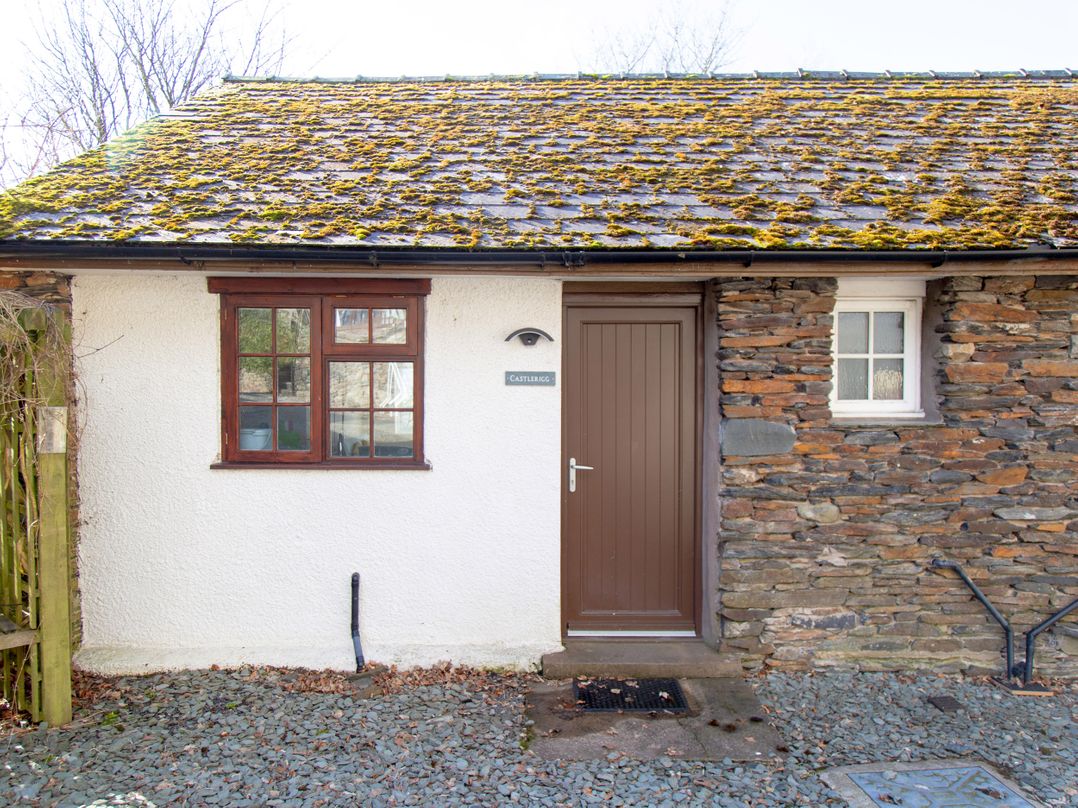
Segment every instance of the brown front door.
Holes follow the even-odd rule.
[[[563,551],[563,615],[567,632],[696,632],[700,573],[697,546],[697,310],[695,306],[569,304],[566,309],[564,398]],[[594,468],[576,471],[575,491],[570,491],[570,462]]]

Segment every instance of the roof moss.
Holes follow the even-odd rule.
[[[1078,126],[1078,83],[1069,78],[980,77],[820,80],[808,76],[792,79],[710,78],[643,78],[356,83],[258,81],[230,83],[0,196],[0,238],[339,244],[376,246],[710,248],[968,248],[1078,245]]]

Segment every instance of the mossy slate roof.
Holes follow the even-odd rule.
[[[233,80],[177,109],[0,196],[0,239],[488,248],[937,249],[1064,247],[1078,245],[1078,81],[1062,72],[1036,75],[940,76],[602,77],[370,81]]]

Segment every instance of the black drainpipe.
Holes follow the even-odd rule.
[[[1025,659],[1023,665],[1015,665],[1013,659],[1013,632],[1009,623],[990,602],[957,562],[939,558],[934,558],[931,563],[931,568],[945,568],[954,570],[976,597],[985,607],[991,616],[1003,627],[1006,638],[1006,671],[1002,681],[1007,684],[1015,677],[1021,674],[1023,684],[1029,686],[1033,677],[1036,637],[1073,611],[1078,608],[1077,598],[1025,633]]]
[[[351,576],[351,633],[354,649],[356,661],[356,668],[357,672],[362,672],[365,662],[359,632],[359,600],[360,574],[357,572]]]
[[[1025,662],[1023,670],[1023,682],[1028,685],[1033,676],[1034,658],[1035,650],[1034,646],[1036,637],[1042,632],[1053,625],[1078,607],[1078,597],[1070,603],[1026,633],[1025,649]]]
[[[931,563],[932,568],[946,568],[954,570],[964,582],[974,595],[985,607],[991,616],[1004,630],[1006,645],[1006,665],[1003,677],[1004,681],[1010,681],[1015,672],[1013,653],[1013,631],[1009,623],[991,603],[979,588],[968,576],[962,567],[956,562],[939,558],[934,558]]]

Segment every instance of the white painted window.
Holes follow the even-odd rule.
[[[923,416],[920,397],[921,357],[921,314],[924,296],[924,280],[856,279],[839,279],[834,318],[832,350],[834,359],[831,401],[832,414],[844,417],[914,418]]]

